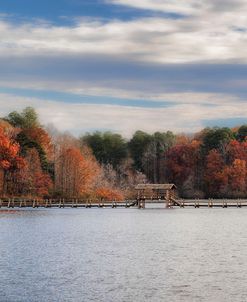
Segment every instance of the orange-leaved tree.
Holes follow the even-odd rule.
[[[170,148],[166,154],[166,164],[167,174],[169,181],[179,185],[181,185],[191,176],[195,177],[196,173],[195,170],[198,164],[200,153],[199,154],[200,148],[200,142],[195,140],[191,142],[186,142],[182,144],[176,145]]]
[[[227,147],[228,159],[230,163],[233,163],[235,159],[239,159],[247,161],[247,141],[240,142],[236,140],[232,140],[228,145]]]
[[[225,166],[223,158],[219,151],[215,149],[211,149],[213,150],[210,150],[206,158],[206,163],[204,177],[206,188],[207,195],[212,197],[217,196],[217,197],[224,193],[227,189],[228,179],[228,168],[229,167]]]
[[[23,168],[25,164],[23,159],[19,154],[20,149],[19,144],[15,142],[12,138],[7,136],[2,128],[0,128],[0,168],[2,176],[2,188],[1,190],[4,195],[8,193],[8,186],[13,180],[13,173],[17,170]]]
[[[57,160],[56,167],[56,191],[61,195],[66,197],[70,197],[77,198],[86,195],[90,194],[94,181],[96,177],[99,172],[99,168],[96,161],[87,156],[83,155],[80,149],[75,147],[71,147],[69,148],[62,148],[60,155]]]
[[[247,190],[247,168],[246,161],[244,160],[239,159],[235,159],[233,163],[229,168],[229,185],[233,197],[242,197],[246,196]]]
[[[26,154],[25,159],[26,164],[24,168],[17,173],[18,181],[19,185],[18,192],[21,195],[36,197],[43,197],[49,195],[51,189],[52,189],[53,185],[52,181],[48,173],[46,173],[42,170],[41,165],[40,159],[38,151],[34,148],[28,150]]]
[[[23,130],[23,133],[32,141],[36,142],[44,151],[47,157],[50,159],[52,155],[53,148],[50,136],[49,135],[43,128],[39,127],[31,127],[33,128],[28,128]]]
[[[107,187],[99,187],[101,188],[96,189],[96,196],[102,200],[113,201],[122,201],[124,198],[123,194],[121,194],[121,192],[117,190],[112,189]]]

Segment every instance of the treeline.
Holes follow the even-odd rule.
[[[222,197],[235,198],[247,196],[247,125],[232,129],[226,128],[205,128],[200,132],[193,135],[176,135],[169,131],[150,134],[138,130],[130,140],[126,140],[119,134],[108,132],[97,132],[84,135],[78,139],[67,133],[59,133],[55,128],[42,126],[34,109],[29,107],[20,112],[11,112],[7,117],[0,119],[0,184],[1,196],[50,197],[74,197],[99,198],[113,200],[120,200],[124,198],[133,198],[135,194],[134,188],[137,183],[173,183],[177,185],[181,197],[195,198],[208,197]]]
[[[91,148],[80,140],[67,133],[60,133],[52,127],[43,127],[40,123],[37,114],[33,108],[27,107],[21,112],[12,112],[6,117],[0,119],[0,197],[5,196],[16,196],[42,198],[49,197],[77,198],[81,197],[90,198],[98,198],[112,200],[121,200],[133,194],[133,189],[136,183],[145,181],[145,176],[138,172],[129,166],[125,168],[126,162],[119,166],[116,171],[116,162],[104,164],[103,162],[97,160]]]

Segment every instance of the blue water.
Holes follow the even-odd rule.
[[[59,301],[103,301],[107,302],[130,301],[189,301],[232,302],[247,301],[247,209],[151,209],[139,210],[131,209],[41,209],[0,211],[0,302]]]

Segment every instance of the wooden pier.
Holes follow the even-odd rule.
[[[170,198],[169,200],[165,199],[151,199],[141,198],[134,200],[128,200],[120,202],[112,201],[108,201],[77,199],[44,199],[40,200],[36,199],[10,198],[2,198],[0,201],[0,209],[3,208],[128,208],[133,207],[143,209],[147,206],[150,207],[153,205],[161,204],[168,208],[188,208],[186,207],[195,208],[238,208],[247,207],[247,199],[178,199]]]
[[[223,208],[234,207],[236,208],[247,207],[247,199],[187,199],[185,200],[181,199],[180,199],[172,201],[174,202],[174,206],[185,207],[192,207],[196,208],[205,207],[212,208],[219,207]]]
[[[116,208],[118,207],[123,208],[127,208],[131,207],[136,206],[137,202],[136,200],[127,200],[122,202],[112,201],[93,200],[89,199],[88,200],[82,199],[35,199],[13,198],[0,198],[0,208],[41,208],[39,207],[48,208]]]
[[[141,209],[146,207],[146,204],[159,204],[157,203],[164,204],[165,208],[180,207],[180,208],[191,207],[197,208],[204,207],[212,208],[217,207],[225,208],[232,207],[239,208],[243,207],[247,207],[247,199],[178,199],[177,188],[174,184],[138,184],[135,188],[137,192],[137,206]]]
[[[145,206],[147,202],[158,203],[159,201],[163,202],[166,206],[168,208],[169,208],[173,206],[178,204],[176,204],[177,194],[177,187],[173,184],[139,184],[134,188],[137,192],[137,198],[136,196],[138,208],[145,208]]]
[[[188,208],[186,207],[195,208],[238,208],[247,207],[247,199],[172,199],[168,201],[159,199],[160,200],[144,199],[146,200],[141,199],[138,205],[139,208],[144,208],[149,205],[162,204],[166,207],[169,208]]]
[[[156,204],[162,204],[167,208],[184,208],[188,207],[195,208],[202,208],[200,207],[209,208],[238,208],[247,207],[247,199],[176,199],[173,197],[168,198],[170,199],[164,198],[154,199],[152,198],[142,197],[137,200],[137,205],[139,209],[142,209],[151,204],[155,205]]]

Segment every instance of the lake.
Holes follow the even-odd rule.
[[[0,211],[0,302],[35,302],[101,301],[105,302],[184,301],[230,302],[247,301],[247,209],[242,208],[214,209],[203,208],[167,209],[148,208],[144,210],[132,209],[95,209],[27,209]]]

